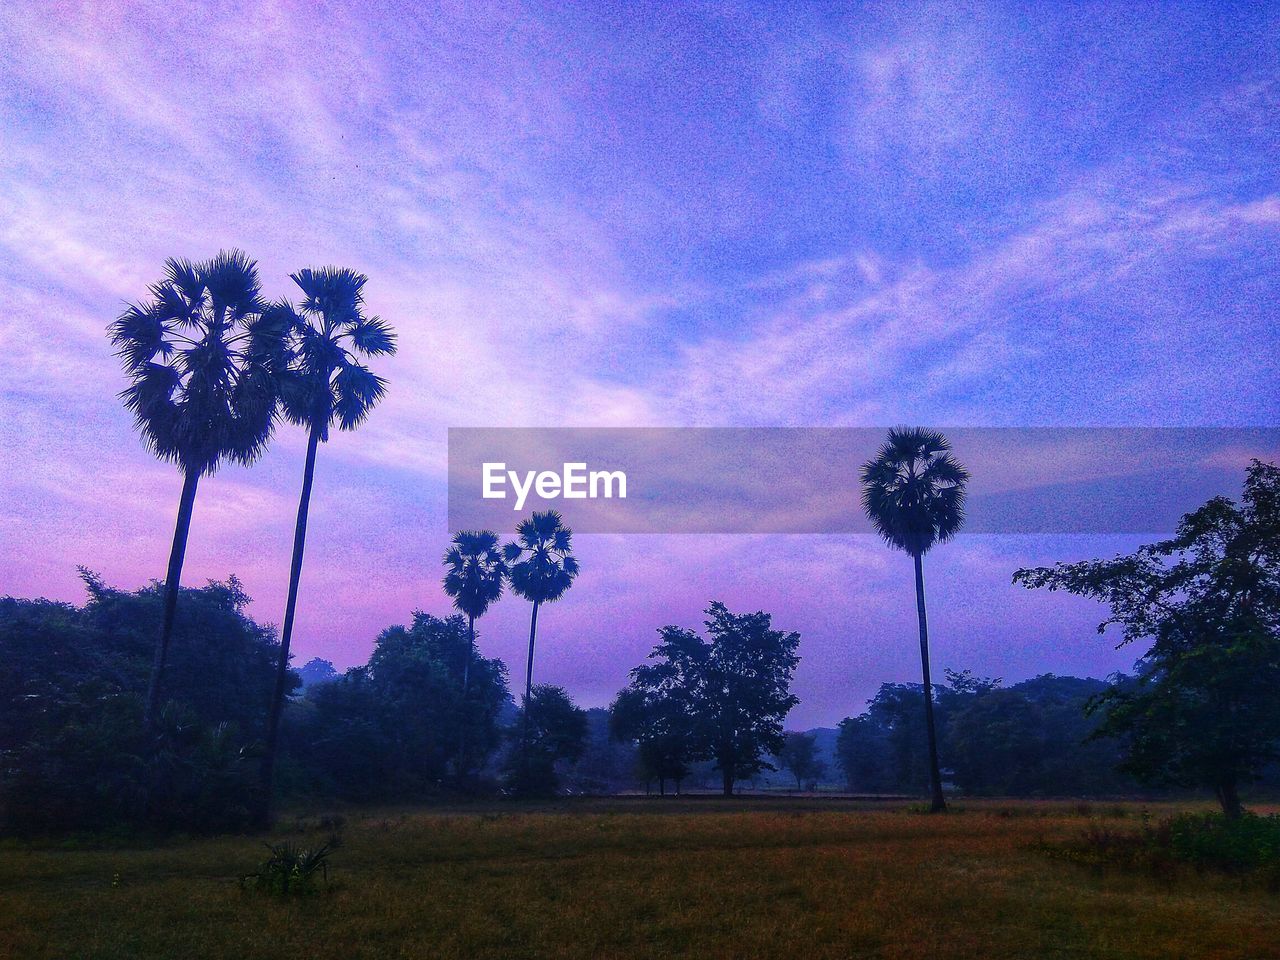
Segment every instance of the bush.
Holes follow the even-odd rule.
[[[335,838],[317,848],[303,848],[286,841],[278,844],[266,844],[270,855],[255,872],[240,877],[241,889],[260,891],[278,896],[303,895],[316,892],[321,880],[327,890],[329,881],[328,872],[329,855],[337,842]]]
[[[1175,857],[1200,869],[1211,869],[1229,873],[1246,873],[1259,870],[1280,869],[1280,815],[1261,816],[1248,814],[1231,821],[1219,814],[1186,814],[1169,821],[1169,848]]]
[[[1139,831],[1115,829],[1096,820],[1091,822],[1077,839],[1066,844],[1042,848],[1050,855],[1098,870],[1117,868],[1140,871],[1168,877],[1184,867],[1261,879],[1271,888],[1280,888],[1280,816],[1247,815],[1232,821],[1217,813],[1187,813],[1152,824],[1146,817]]]

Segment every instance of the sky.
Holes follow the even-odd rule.
[[[399,331],[399,354],[376,363],[390,390],[361,431],[336,436],[320,452],[294,652],[348,666],[364,662],[380,629],[449,606],[438,584],[446,539],[446,432],[450,427],[761,426],[1273,426],[1280,423],[1276,306],[1280,272],[1280,8],[1265,4],[583,4],[12,3],[0,9],[0,383],[0,593],[81,601],[78,563],[129,589],[163,575],[180,485],[177,470],[148,456],[116,396],[124,383],[105,328],[161,274],[164,260],[241,247],[257,259],[268,296],[291,294],[290,271],[333,263],[368,273],[367,305]],[[830,724],[859,711],[880,683],[919,677],[910,561],[866,535],[581,535],[575,540],[583,571],[569,595],[539,616],[538,680],[563,685],[584,705],[606,705],[667,623],[697,626],[710,599],[774,614],[775,625],[802,633],[792,727]],[[1017,566],[1116,554],[1141,542],[1131,537],[971,535],[936,550],[926,559],[935,674],[948,667],[1014,680],[1045,672],[1101,675],[1131,666],[1136,654],[1094,631],[1104,612],[1090,602],[1010,586]],[[260,621],[280,622],[304,445],[298,430],[282,428],[260,464],[222,469],[200,487],[183,580],[241,577]],[[480,647],[522,673],[529,605],[507,597],[480,624]]]

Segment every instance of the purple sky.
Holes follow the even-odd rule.
[[[201,258],[235,245],[257,256],[269,295],[290,294],[289,270],[334,262],[369,273],[368,305],[400,331],[400,355],[380,365],[391,391],[365,428],[321,450],[295,650],[345,666],[365,660],[376,632],[419,608],[444,614],[438,558],[445,546],[445,431],[449,426],[1272,425],[1280,422],[1275,305],[1280,283],[1280,9],[1261,4],[1039,6],[860,4],[516,5],[242,4],[64,5],[18,1],[0,8],[0,346],[0,592],[79,600],[78,562],[129,588],[162,575],[179,487],[178,473],[146,455],[115,395],[123,384],[104,329],[174,255]],[[709,599],[774,612],[777,625],[803,633],[795,726],[831,723],[857,710],[880,682],[918,676],[910,563],[867,536],[580,536],[583,573],[568,597],[541,616],[537,678],[566,685],[584,704],[606,703],[665,623],[698,624]],[[1016,679],[1044,671],[1102,674],[1132,662],[1093,633],[1094,605],[1009,587],[1015,566],[1129,550],[1132,538],[967,536],[928,557],[935,663]],[[303,438],[286,428],[259,466],[226,469],[200,488],[185,580],[240,575],[262,621],[280,620]],[[508,598],[482,623],[482,647],[521,671],[528,607]]]

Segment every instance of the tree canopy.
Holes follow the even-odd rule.
[[[707,607],[706,639],[692,631],[674,626],[663,627],[649,663],[633,669],[629,689],[621,698],[620,729],[631,730],[655,751],[654,761],[675,768],[690,759],[711,758],[721,772],[723,792],[731,794],[733,782],[772,767],[766,758],[783,748],[783,719],[799,700],[789,690],[798,660],[799,633],[774,630],[769,613],[733,614],[718,600]],[[656,742],[669,737],[667,744]]]
[[[1093,704],[1102,717],[1099,734],[1123,737],[1127,744],[1126,769],[1147,782],[1211,787],[1228,816],[1240,816],[1239,785],[1258,776],[1280,753],[1280,585],[1280,467],[1255,460],[1248,467],[1241,502],[1218,496],[1182,518],[1174,536],[1115,559],[1077,562],[1017,571],[1013,580],[1030,588],[1061,590],[1103,601],[1111,610],[1098,632],[1117,626],[1121,632],[1120,645],[1145,644],[1134,683],[1107,689]]]

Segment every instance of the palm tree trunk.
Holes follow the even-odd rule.
[[[917,553],[914,557],[916,593],[924,693],[931,790],[931,812],[941,812],[947,810],[943,793],[938,758],[930,672],[927,618],[921,556]]]
[[[533,605],[527,661],[525,697],[527,703],[531,697],[531,692],[535,646],[537,617],[540,604],[536,602]]]
[[[188,469],[185,474],[166,577],[161,635],[155,652],[144,710],[144,727],[151,732],[158,708],[161,679],[165,666],[175,618],[181,575],[200,472],[194,469]]]
[[[279,725],[282,712],[299,583],[302,569],[309,508],[319,436],[314,426],[309,435],[302,487],[296,521],[288,594],[282,632],[274,689],[269,708],[265,750],[262,764],[260,821],[262,826],[269,826],[272,814],[272,795],[274,766],[278,740]]]
[[[474,626],[474,615],[468,615],[469,638],[469,642],[464,665],[462,683],[462,691],[464,700],[468,691],[469,679],[469,670],[470,662],[474,654],[474,635],[475,631]]]
[[[527,661],[524,707],[522,719],[522,761],[525,784],[527,788],[529,773],[529,755],[530,749],[529,734],[530,730],[531,692],[537,620],[539,603],[535,601],[533,605]]]
[[[467,709],[467,697],[469,682],[469,670],[470,662],[474,654],[474,615],[468,614],[468,646],[465,657],[462,681],[462,694],[458,754],[455,766],[459,786],[461,787],[466,777],[466,755],[467,725],[469,721],[469,713]]]

